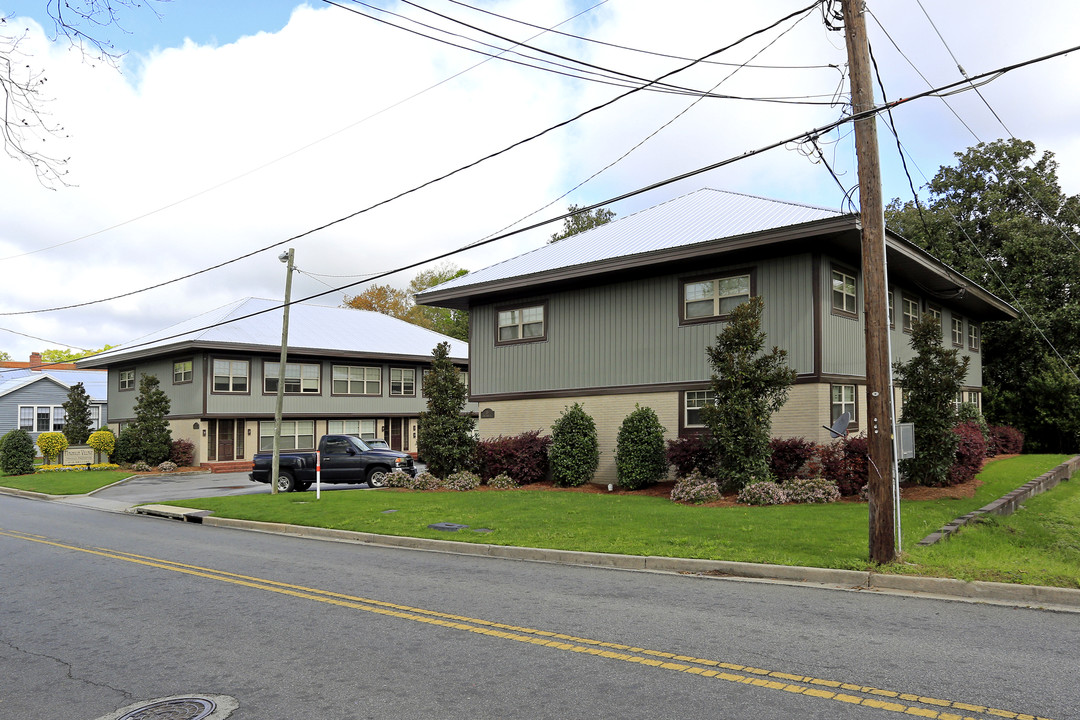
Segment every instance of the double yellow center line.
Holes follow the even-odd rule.
[[[0,535],[145,566],[367,612],[503,639],[543,646],[553,650],[586,654],[663,670],[690,674],[705,678],[756,686],[767,690],[798,694],[817,699],[941,720],[988,720],[993,717],[1014,720],[1050,720],[1043,717],[980,705],[947,700],[720,661],[689,656],[467,617],[297,585],[102,548],[84,548],[63,543],[41,536],[0,529]]]

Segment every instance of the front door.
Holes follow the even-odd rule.
[[[403,418],[389,418],[390,434],[389,443],[392,449],[400,451],[403,450],[402,444],[405,437],[403,429]]]
[[[234,460],[235,444],[235,424],[233,420],[223,420],[218,422],[217,457],[219,461],[229,461]]]

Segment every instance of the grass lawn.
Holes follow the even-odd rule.
[[[72,495],[85,494],[131,476],[131,471],[90,471],[82,470],[77,471],[45,473],[16,476],[7,476],[0,473],[0,486],[55,495]]]
[[[685,507],[657,497],[540,491],[420,492],[394,490],[326,492],[318,502],[313,492],[196,499],[171,504],[213,510],[217,516],[379,533],[470,542],[637,555],[652,555],[852,569],[868,569],[868,517],[865,503],[760,507]],[[973,498],[901,503],[903,545],[913,565],[891,565],[886,571],[949,575],[998,580],[1028,579],[1017,569],[1003,575],[1000,552],[983,568],[967,561],[963,543],[968,530],[930,550],[914,549],[920,539],[955,518],[977,509],[1063,462],[1067,455],[1030,455],[990,462],[979,476],[983,483]],[[1076,532],[1061,540],[1073,542],[1072,575],[1062,572],[1049,575],[1073,587],[1080,572],[1075,554]],[[430,529],[427,525],[441,522],[462,523],[470,528],[451,533]],[[955,558],[953,567],[923,556],[928,551]],[[1070,512],[1073,531],[1080,517],[1080,509],[1074,503]],[[1051,507],[1060,492],[1047,494]]]

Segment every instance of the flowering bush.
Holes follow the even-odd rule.
[[[991,426],[989,431],[996,449],[999,454],[1017,454],[1022,452],[1024,440],[1024,434],[1015,428],[1008,426]]]
[[[410,476],[406,473],[388,473],[386,477],[386,485],[389,487],[396,487],[415,490],[433,490],[439,488],[442,483],[439,479],[429,472],[422,472],[413,477]]]
[[[450,475],[441,483],[441,487],[449,490],[460,491],[464,491],[473,490],[481,484],[480,478],[477,474],[463,470]]]
[[[177,439],[171,443],[170,450],[169,460],[177,466],[184,467],[190,467],[194,465],[195,446],[192,442],[182,439]]]
[[[982,467],[983,460],[986,455],[986,441],[978,425],[971,422],[966,422],[955,427],[953,431],[959,438],[954,462],[948,472],[948,485],[960,484],[972,480]]]
[[[520,485],[511,476],[505,473],[502,473],[488,480],[487,485],[492,488],[497,489],[517,489]]]
[[[667,441],[666,457],[669,463],[675,467],[677,477],[687,477],[696,468],[706,472],[711,472],[717,461],[711,434],[707,431]]]
[[[164,461],[157,466],[157,469],[162,472],[174,472],[178,467],[175,462],[168,461]]]
[[[68,439],[60,432],[43,432],[38,437],[36,443],[46,460],[50,460],[58,458],[59,454],[68,447]]]
[[[548,454],[552,440],[551,436],[541,436],[539,430],[531,430],[519,435],[482,440],[477,443],[476,456],[480,477],[490,484],[490,480],[499,475],[507,474],[519,480],[521,484],[530,484],[543,480],[548,470]]]
[[[707,476],[698,469],[694,469],[687,476],[678,478],[671,492],[671,500],[675,502],[684,502],[698,504],[710,502],[720,499],[721,495],[715,479]]]
[[[142,461],[137,461],[131,468],[136,472],[147,472],[151,470],[150,466],[146,462]]]
[[[761,481],[744,486],[738,493],[737,502],[749,505],[774,505],[783,504],[788,501],[786,493],[782,487],[773,481]]]
[[[769,441],[770,456],[769,467],[778,482],[782,483],[800,475],[801,469],[815,457],[817,446],[812,442],[800,437],[783,439],[774,438]]]
[[[840,498],[840,492],[836,483],[820,477],[818,478],[793,478],[783,484],[783,489],[787,496],[789,502],[800,503],[825,503],[834,502]]]
[[[36,468],[36,473],[49,473],[79,471],[112,471],[119,470],[121,466],[111,463],[101,463],[99,464],[92,464],[88,466],[54,465],[43,465]]]
[[[116,440],[115,435],[109,429],[104,429],[93,432],[89,437],[87,441],[87,445],[99,453],[109,456],[113,454]]]

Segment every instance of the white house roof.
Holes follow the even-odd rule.
[[[107,396],[107,374],[100,371],[94,370],[40,370],[18,369],[0,373],[0,396],[4,396],[16,390],[46,379],[57,383],[67,390],[76,384],[82,382],[85,390],[94,403],[105,403]]]
[[[288,346],[290,354],[342,357],[347,356],[429,359],[435,346],[442,342],[449,342],[451,359],[466,362],[468,357],[468,344],[381,313],[344,308],[297,303],[290,306]],[[282,313],[280,301],[257,298],[246,298],[207,312],[129,343],[77,361],[80,367],[101,367],[138,358],[195,347],[261,351],[281,349]]]
[[[529,276],[618,258],[635,256],[727,238],[741,236],[826,219],[844,217],[838,211],[725,191],[705,188],[676,198],[510,259],[446,282],[433,289],[440,292],[484,284],[521,276]]]

